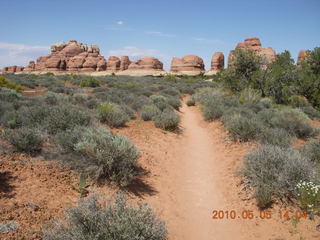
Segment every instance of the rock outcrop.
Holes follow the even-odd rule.
[[[1,72],[4,73],[16,73],[23,72],[24,68],[23,66],[19,66],[13,65],[15,66],[8,66],[3,68]]]
[[[301,50],[298,55],[297,61],[297,65],[300,66],[305,59],[308,58],[309,52],[306,50]]]
[[[145,56],[138,60],[139,61],[131,62],[128,66],[128,70],[134,71],[139,70],[150,70],[155,71],[153,70],[162,71],[163,69],[163,63],[156,58],[152,57],[147,57]]]
[[[115,56],[110,56],[107,61],[107,70],[110,71],[115,72],[120,70],[120,66],[121,62],[119,58]]]
[[[253,38],[246,38],[244,42],[238,43],[235,49],[235,50],[240,49],[247,50],[251,50],[253,51],[264,58],[264,65],[266,65],[271,62],[275,61],[276,57],[276,53],[271,47],[267,48],[263,48],[261,44],[260,39],[256,37],[251,37]],[[232,66],[233,62],[234,54],[234,50],[231,50],[228,57],[228,67]]]
[[[211,71],[219,71],[223,69],[224,67],[224,54],[221,52],[215,52],[212,57],[211,62]]]
[[[198,72],[199,71],[204,71],[204,64],[203,59],[195,55],[187,55],[182,58],[181,59],[176,57],[173,58],[171,64],[171,71],[174,72],[194,71]]]
[[[130,61],[128,56],[122,56],[120,59],[120,71],[124,71],[127,70],[131,62],[132,61]]]
[[[100,55],[100,51],[98,46],[94,45],[89,46],[85,44],[72,40],[67,43],[62,42],[51,46],[51,54],[47,56],[43,56],[38,58],[36,62],[30,61],[28,66],[24,70],[24,72],[64,72],[66,71],[74,73],[81,72],[87,72],[102,71],[106,70],[106,62],[103,56]]]

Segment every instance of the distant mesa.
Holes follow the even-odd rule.
[[[181,59],[176,57],[173,58],[171,64],[171,69],[170,69],[173,74],[180,74],[178,73],[185,74],[189,74],[193,75],[193,73],[196,74],[200,74],[200,73],[205,71],[203,59],[195,55],[187,55],[182,58]]]
[[[228,58],[228,67],[232,66],[234,57],[234,51],[238,49],[248,50],[252,50],[253,51],[264,58],[265,62],[264,65],[266,65],[271,62],[275,61],[276,57],[276,52],[270,47],[267,48],[263,48],[261,44],[260,39],[256,37],[252,37],[250,38],[246,38],[244,42],[242,42],[238,43],[235,49],[235,50],[230,51]]]

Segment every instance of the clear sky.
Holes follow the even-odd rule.
[[[165,63],[167,69],[173,56],[182,57],[188,54],[196,54],[205,60],[206,68],[210,68],[210,60],[213,53],[217,51],[223,51],[226,58],[230,50],[234,49],[236,44],[248,37],[259,37],[264,47],[273,47],[278,53],[288,49],[295,59],[300,49],[312,49],[320,44],[320,0],[199,0],[124,0],[118,1],[95,0],[0,0],[0,68],[7,65],[26,65],[28,61],[48,53],[49,46],[57,42],[75,40],[85,43],[99,45],[102,54],[106,57],[110,55],[129,55],[132,60],[144,55],[157,57]]]

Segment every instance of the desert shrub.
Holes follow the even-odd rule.
[[[16,100],[20,98],[20,94],[18,94],[16,90],[5,88],[0,88],[0,100],[2,101],[6,101],[11,102]]]
[[[10,112],[14,111],[14,107],[12,103],[4,101],[0,101],[0,123],[3,124],[4,122],[5,115],[9,112]]]
[[[161,91],[161,94],[172,96],[180,97],[178,96],[180,96],[180,92],[177,88],[171,87],[172,88],[168,88]]]
[[[0,76],[0,86],[1,88],[5,88],[12,89],[18,92],[21,92],[22,90],[22,86],[12,82],[4,77],[2,76]]]
[[[167,103],[174,108],[174,109],[179,110],[180,106],[181,108],[181,103],[180,99],[173,97],[168,97],[167,99]]]
[[[307,157],[313,162],[317,163],[320,168],[320,142],[319,140],[315,140],[306,144],[299,149],[300,153]]]
[[[170,107],[170,106],[167,101],[167,98],[165,96],[159,95],[154,95],[150,96],[150,98],[157,107],[162,111],[165,109]]]
[[[212,102],[205,105],[201,105],[200,109],[201,109],[203,116],[206,121],[212,121],[220,118],[223,114],[224,110],[224,106],[220,103],[217,101],[212,100]]]
[[[195,106],[196,102],[194,97],[192,95],[191,98],[190,96],[186,102],[187,106]]]
[[[270,108],[272,106],[273,102],[273,100],[269,98],[265,98],[267,97],[260,99],[259,103],[263,105],[265,109],[266,108]]]
[[[140,97],[134,97],[131,103],[130,104],[132,108],[133,109],[137,111],[139,111],[144,105],[148,105],[153,103],[152,100],[147,97],[143,96],[138,96]]]
[[[320,112],[311,106],[308,106],[304,107],[298,108],[307,115],[308,115],[309,118],[313,119],[320,120]]]
[[[74,128],[76,126],[88,126],[91,121],[91,118],[89,114],[81,109],[77,107],[70,105],[57,105],[49,109],[49,113],[47,117],[46,115],[45,122],[46,128],[48,132],[54,134],[60,131],[65,131],[65,130]]]
[[[47,131],[51,134],[55,134],[60,131],[64,131],[68,129],[71,129],[78,125],[83,126],[87,126],[91,123],[91,118],[89,114],[85,111],[78,107],[69,104],[47,105],[40,104],[30,107],[23,107],[17,111],[18,116],[17,120],[18,124],[27,127],[37,126],[42,129]]]
[[[255,187],[254,196],[257,202],[257,204],[260,209],[264,209],[269,207],[272,203],[273,199],[272,198],[272,191],[268,185],[260,185]]]
[[[180,118],[176,113],[169,109],[165,109],[165,110],[156,116],[154,118],[155,126],[160,128],[164,130],[173,131],[177,129],[178,129]]]
[[[97,107],[99,104],[98,100],[94,98],[91,99],[86,102],[86,107],[90,108],[88,109],[93,109]]]
[[[250,153],[245,158],[244,165],[242,172],[248,179],[250,184],[255,187],[260,188],[269,189],[273,196],[281,198],[294,197],[296,190],[296,185],[301,181],[311,181],[317,177],[316,173],[315,166],[308,158],[302,155],[298,151],[291,148],[282,148],[278,146],[270,145],[264,145]],[[262,205],[268,204],[266,201]]]
[[[271,108],[267,109],[265,109],[257,113],[257,117],[261,123],[270,127],[272,127],[272,119],[278,115],[279,110]]]
[[[161,112],[158,108],[157,106],[153,105],[146,105],[141,109],[140,114],[141,118],[145,121],[149,121],[153,119],[155,116],[160,114]]]
[[[5,131],[4,135],[5,137],[11,145],[13,145],[16,150],[20,152],[25,152],[31,154],[32,154],[41,150],[43,139],[39,132],[34,129],[28,128],[21,128],[13,130],[10,129]]]
[[[171,74],[169,74],[165,76],[164,79],[165,81],[170,82],[176,82],[178,80],[176,76]]]
[[[105,102],[106,103],[101,103],[98,107],[99,118],[101,122],[103,122],[112,127],[120,127],[124,125],[130,119],[128,115],[123,111],[119,105],[113,103]]]
[[[106,179],[123,186],[127,185],[135,177],[136,173],[135,167],[138,156],[138,151],[130,140],[123,136],[114,134],[110,131],[101,127],[91,128],[78,127],[59,134],[55,138],[55,142],[67,151],[72,151],[81,155],[85,158],[76,160],[71,162],[75,167],[87,172],[97,180]]]
[[[130,119],[136,119],[136,115],[134,110],[132,108],[125,104],[121,104],[120,106],[123,111],[128,115]]]
[[[44,99],[44,100],[47,104],[54,105],[58,103],[58,100],[56,94],[52,93],[53,92],[49,92],[45,94]]]
[[[100,85],[100,80],[96,78],[90,77],[86,78],[85,78],[80,81],[80,86],[83,87],[99,87]]]
[[[239,101],[241,104],[248,103],[252,103],[257,104],[260,100],[261,99],[261,95],[259,91],[251,88],[246,88],[240,92]]]
[[[227,129],[234,139],[237,139],[241,141],[247,141],[257,139],[260,133],[263,126],[262,125],[258,120],[257,118],[249,118],[240,114],[233,114],[235,115],[231,115],[229,119],[227,119],[225,124]]]
[[[279,111],[275,114],[271,120],[271,124],[273,127],[282,128],[289,132],[292,135],[301,138],[313,137],[316,133],[313,127],[312,127],[310,119],[301,111],[297,109],[285,109],[280,111]]]
[[[289,104],[292,106],[296,108],[307,107],[309,105],[308,101],[305,97],[296,95],[292,95],[294,96],[289,97]]]
[[[158,218],[151,208],[145,204],[136,206],[128,205],[126,197],[122,194],[118,193],[106,202],[100,205],[96,197],[92,197],[81,201],[77,206],[69,208],[65,213],[65,218],[45,227],[42,238],[46,240],[59,240],[63,239],[74,240],[99,239],[120,240],[144,239],[155,240],[167,240],[167,232],[165,223]]]
[[[292,136],[285,130],[284,129],[264,127],[261,130],[258,137],[259,141],[263,144],[267,144],[274,145],[282,147],[288,147],[291,145],[292,141]]]
[[[14,128],[18,126],[18,116],[16,111],[9,111],[5,113],[2,119],[3,124],[5,127],[13,129]]]

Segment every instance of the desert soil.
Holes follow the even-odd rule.
[[[298,222],[291,219],[281,219],[277,214],[280,208],[284,212],[284,206],[277,202],[271,209],[272,219],[264,219],[257,218],[249,219],[212,219],[212,211],[217,210],[229,211],[235,210],[240,216],[243,210],[250,210],[258,217],[260,213],[250,190],[243,191],[243,179],[238,173],[243,161],[243,156],[257,146],[253,143],[235,143],[230,140],[227,133],[220,122],[207,123],[203,120],[198,107],[187,107],[184,103],[180,110],[181,120],[180,131],[176,133],[166,132],[154,127],[153,122],[145,122],[139,119],[129,122],[126,128],[112,130],[118,133],[128,136],[140,150],[139,166],[143,169],[144,174],[126,189],[132,202],[148,202],[166,223],[169,231],[169,240],[213,240],[243,239],[250,240],[259,239],[266,240],[295,239],[299,240],[320,239],[320,233],[315,227],[320,223],[318,217],[316,220],[302,219]],[[45,161],[39,157],[33,158],[19,154],[2,154],[0,160],[0,170],[5,181],[0,181],[0,222],[13,221],[17,222],[20,226],[17,231],[0,235],[0,239],[40,239],[39,234],[42,225],[55,218],[60,217],[65,207],[76,204],[78,196],[70,186],[77,183],[77,173],[66,169],[54,161]],[[97,193],[102,197],[108,197],[118,189],[109,185],[97,186],[92,184],[89,188],[90,194]],[[296,209],[290,208],[291,216]]]

